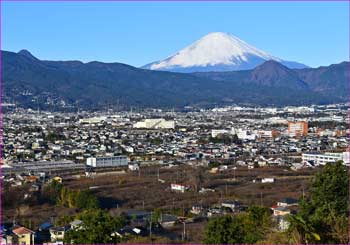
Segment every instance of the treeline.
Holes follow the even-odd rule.
[[[308,197],[301,197],[297,214],[289,216],[287,220],[289,224],[288,229],[282,232],[277,231],[277,223],[273,221],[270,212],[267,208],[259,207],[252,207],[245,213],[234,216],[224,216],[212,219],[207,224],[204,242],[210,244],[256,243],[269,244],[345,244],[348,242],[347,225],[347,187],[349,183],[346,168],[340,161],[336,163],[328,163],[314,178],[311,184],[311,189]]]
[[[44,193],[44,197],[49,203],[71,208],[88,209],[95,209],[101,207],[98,198],[93,194],[91,190],[73,190],[68,188],[64,186],[60,183],[54,180],[50,185],[45,188]]]

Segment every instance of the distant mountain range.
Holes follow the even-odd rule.
[[[189,74],[142,69],[119,63],[111,63],[93,62],[85,63],[78,61],[44,61],[33,56],[30,52],[24,50],[17,53],[2,51],[2,74],[3,102],[13,102],[23,107],[49,109],[55,109],[69,105],[87,109],[104,109],[108,106],[121,108],[140,107],[159,107],[210,106],[237,103],[241,104],[246,103],[258,105],[296,105],[316,103],[320,104],[347,101],[347,82],[349,78],[349,61],[325,67],[297,69],[291,69],[274,60],[267,61],[251,70],[220,72],[198,72]]]
[[[163,60],[148,64],[142,67],[146,69],[188,73],[197,72],[220,71],[231,71],[252,69],[268,60],[274,60],[290,68],[306,68],[307,66],[298,62],[286,61],[271,55],[264,51],[260,50],[245,42],[237,37],[227,33],[219,32],[214,32],[208,34],[192,44],[173,55]]]

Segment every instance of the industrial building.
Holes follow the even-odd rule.
[[[128,164],[129,160],[127,156],[121,155],[122,156],[103,157],[99,157],[95,158],[93,157],[87,158],[86,163],[86,165],[93,167],[98,167],[96,168],[103,167],[113,167],[128,166]]]
[[[133,128],[139,128],[156,129],[174,129],[175,127],[175,123],[172,119],[168,121],[162,118],[158,118],[160,119],[146,119],[143,121],[138,122],[133,125]]]

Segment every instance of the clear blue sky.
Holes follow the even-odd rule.
[[[70,60],[118,62],[139,66],[165,58],[210,32],[222,31],[234,34],[249,43],[282,59],[298,61],[314,67],[348,60],[349,54],[349,8],[347,2],[197,2],[2,2],[2,50],[15,51],[22,49],[27,49],[40,59],[63,60]]]

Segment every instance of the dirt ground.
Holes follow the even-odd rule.
[[[288,197],[299,199],[303,194],[307,195],[310,182],[312,177],[319,169],[306,169],[298,171],[293,171],[280,167],[267,167],[251,169],[240,167],[213,174],[203,167],[199,169],[191,166],[182,165],[168,169],[156,166],[143,167],[140,172],[125,171],[125,173],[117,172],[105,173],[100,176],[90,177],[64,176],[63,185],[73,189],[85,189],[89,188],[98,196],[103,208],[115,215],[131,209],[152,211],[157,207],[165,213],[173,213],[179,215],[188,215],[192,205],[199,205],[206,207],[220,203],[225,200],[238,200],[245,205],[259,205],[270,206],[280,199]],[[8,207],[3,209],[3,222],[11,222],[15,219],[19,223],[29,225],[33,228],[46,221],[56,222],[59,217],[75,214],[78,210],[45,204],[33,206]],[[186,225],[186,242],[195,243],[202,242],[206,221]],[[175,192],[170,190],[170,183],[184,184],[190,186],[190,190],[184,193]],[[181,237],[183,228],[183,224],[179,224],[170,230]],[[199,193],[198,191],[201,187],[214,189],[216,192]],[[261,183],[261,178],[275,178],[275,183]]]
[[[117,174],[106,176],[97,176],[93,178],[89,178],[73,179],[65,181],[65,185],[75,189],[82,189],[91,187],[102,202],[103,208],[125,210],[129,209],[152,210],[157,207],[165,210],[182,208],[189,209],[194,205],[198,205],[207,206],[219,203],[224,200],[238,200],[247,205],[253,205],[251,204],[270,206],[280,199],[287,197],[300,198],[303,193],[307,193],[310,180],[313,175],[317,170],[308,169],[297,172],[278,167],[257,168],[249,170],[245,167],[240,167],[235,170],[228,170],[224,172],[213,174],[204,169],[200,173],[200,180],[194,178],[198,173],[198,169],[188,166],[182,166],[169,169],[154,167],[141,168],[140,176],[138,172],[128,172],[124,174]],[[174,192],[170,190],[170,183],[184,184],[191,187],[190,191],[183,193]],[[194,191],[197,184],[197,191],[202,187],[214,189],[216,192],[209,192],[204,194]],[[265,177],[275,178],[275,183],[261,183],[260,179]],[[159,177],[162,181],[158,181],[158,170],[159,172]]]

